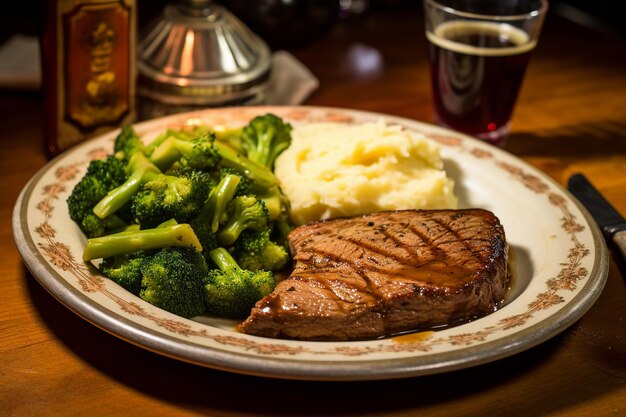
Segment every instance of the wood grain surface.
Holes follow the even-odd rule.
[[[47,160],[43,150],[41,95],[0,91],[0,176],[2,183],[0,210],[0,416],[290,416],[491,416],[626,416],[626,294],[624,265],[612,254],[607,285],[599,300],[584,317],[557,337],[512,357],[469,369],[432,376],[377,382],[295,382],[243,376],[191,365],[144,350],[115,337],[81,319],[48,294],[23,265],[12,236],[11,215],[19,191]],[[626,215],[626,39],[618,35],[590,30],[550,13],[525,78],[506,149],[564,184],[571,173],[584,172],[621,214]],[[419,7],[379,11],[341,21],[320,39],[291,51],[319,78],[321,85],[305,104],[344,107],[387,113],[432,123],[426,43]]]

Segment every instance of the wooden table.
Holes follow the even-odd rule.
[[[46,292],[25,268],[14,245],[10,220],[14,202],[25,183],[46,161],[42,146],[41,96],[5,91],[0,96],[0,169],[3,191],[0,195],[0,333],[0,416],[194,415],[251,416],[333,415],[436,416],[621,416],[626,415],[626,295],[624,266],[612,255],[607,285],[599,300],[585,316],[561,334],[544,343],[512,357],[470,369],[430,376],[378,382],[305,382],[274,380],[226,373],[184,363],[143,350],[99,330],[68,310]],[[626,39],[589,30],[551,14],[529,68],[513,122],[513,132],[506,149],[547,173],[562,185],[573,172],[584,172],[622,214],[626,215]],[[322,85],[306,104],[348,107],[392,114],[432,122],[425,37],[417,8],[399,12],[382,11],[344,21],[315,43],[293,50],[294,54],[318,76]],[[363,52],[380,65],[360,66],[354,58]]]

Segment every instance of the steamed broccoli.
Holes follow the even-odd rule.
[[[231,129],[219,137],[207,126],[169,130],[146,146],[131,126],[123,127],[115,140],[114,153],[105,159],[91,162],[86,173],[68,199],[70,216],[89,237],[82,256],[85,261],[103,259],[98,267],[102,274],[146,301],[178,315],[189,317],[207,312],[224,317],[240,317],[248,313],[255,302],[273,290],[275,283],[272,271],[281,269],[290,259],[283,239],[289,228],[286,219],[288,203],[278,187],[278,180],[271,169],[277,155],[289,145],[291,127],[272,114],[253,119],[245,128]]]
[[[128,158],[128,163],[125,167],[127,178],[121,185],[108,192],[93,208],[93,212],[100,218],[105,218],[116,212],[131,201],[132,197],[139,191],[141,185],[162,173],[155,165],[151,163],[141,150],[137,150]]]
[[[212,232],[210,223],[206,222],[203,217],[199,217],[192,219],[189,223],[194,232],[195,233],[202,248],[202,255],[208,256],[209,251],[216,248],[220,246],[217,237],[216,233]]]
[[[180,139],[189,140],[200,135],[201,134],[210,130],[207,126],[197,126],[192,129],[179,130],[170,128],[166,129],[166,131],[159,135],[146,146],[145,151],[146,155],[150,156],[158,146],[159,146],[166,140],[171,137],[176,137]]]
[[[234,169],[226,167],[220,167],[218,171],[220,180],[227,176],[236,175],[239,179],[236,191],[236,196],[253,194],[252,185],[253,187],[252,181],[244,174]]]
[[[258,232],[254,232],[249,230],[243,231],[232,247],[232,255],[241,268],[254,271],[259,270],[275,271],[283,268],[289,260],[289,255],[285,247],[276,243],[271,240],[270,235],[271,230],[267,228]]]
[[[127,164],[131,156],[136,152],[144,152],[144,145],[141,139],[130,125],[128,125],[123,127],[118,135],[115,139],[114,146],[114,152],[116,156]]]
[[[164,171],[170,168],[176,163],[183,167],[187,167],[202,170],[210,170],[215,169],[222,158],[214,146],[215,136],[212,132],[207,132],[188,140],[182,139],[174,136],[170,136],[154,149],[150,156],[150,160],[158,167]]]
[[[243,129],[241,137],[241,144],[246,153],[247,158],[254,162],[272,169],[275,160],[279,154],[289,147],[291,143],[291,134],[292,126],[273,114],[269,113],[264,115],[256,117],[249,122]]]
[[[236,197],[230,202],[228,210],[228,220],[220,229],[217,234],[219,243],[223,246],[229,246],[233,244],[244,230],[251,230],[258,231],[268,227],[269,217],[269,212],[263,201],[253,196],[250,195],[246,196],[240,196]]]
[[[209,251],[219,246],[217,235],[220,225],[225,217],[227,207],[237,192],[241,177],[234,174],[230,174],[225,172],[219,183],[211,189],[208,198],[196,217],[190,219],[189,223],[196,234],[203,248],[203,253],[208,254]]]
[[[234,169],[248,177],[259,189],[268,189],[278,184],[278,180],[270,169],[260,164],[253,162],[237,151],[223,142],[215,141],[215,134],[211,132],[204,132],[199,136],[189,139],[184,136],[180,137],[170,136],[154,149],[150,157],[151,161],[163,171],[178,163],[182,166],[190,166],[198,169],[211,170],[218,165]]]
[[[138,252],[128,253],[105,258],[101,263],[98,268],[103,275],[112,280],[133,294],[138,296],[141,288],[141,281],[142,279],[141,268],[143,260],[146,255],[142,250]]]
[[[221,166],[233,169],[247,176],[251,181],[253,186],[260,190],[268,190],[278,185],[278,180],[270,168],[261,165],[252,161],[231,147],[221,142],[215,141],[214,145],[221,157]]]
[[[286,196],[282,192],[279,187],[273,187],[265,193],[257,194],[257,197],[264,202],[268,210],[269,216],[269,220],[272,221],[276,220],[287,213],[289,206],[289,202]]]
[[[242,269],[225,248],[217,248],[208,253],[210,258],[219,269],[213,269],[208,272],[203,281],[207,299],[207,312],[220,317],[235,318],[246,317],[256,302],[271,292],[275,286],[275,282],[272,272],[266,271],[253,271]]]
[[[137,222],[144,227],[153,227],[169,219],[174,219],[180,223],[185,223],[197,216],[203,207],[213,185],[211,177],[204,172],[192,170],[181,170],[176,176],[172,175],[160,174],[152,176],[144,183],[140,187],[138,191],[132,198],[132,212]]]
[[[92,211],[93,207],[112,190],[121,185],[125,180],[124,164],[117,158],[110,156],[105,159],[91,161],[85,174],[75,186],[67,200],[70,218],[75,221],[87,237],[98,237],[118,228],[124,227],[127,222],[126,217],[111,216],[103,220]]]
[[[189,224],[176,224],[135,231],[127,231],[90,239],[89,238],[83,252],[83,260],[87,261],[100,258],[106,258],[137,251],[158,249],[176,246],[195,248],[196,251],[202,252],[202,246],[195,233]]]
[[[221,179],[217,186],[212,189],[206,206],[210,219],[211,229],[213,233],[216,233],[223,222],[226,215],[227,209],[230,203],[236,195],[238,187],[240,183],[240,176],[228,174],[221,178]]]
[[[140,269],[142,278],[139,296],[144,300],[158,307],[183,317],[191,317],[203,314],[206,310],[206,295],[203,286],[203,279],[208,275],[208,268],[204,257],[192,248],[166,248],[153,255],[143,258]]]

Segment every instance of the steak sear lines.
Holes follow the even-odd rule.
[[[248,319],[239,325],[239,331],[261,336],[311,340],[349,340],[375,338],[399,332],[424,329],[467,321],[494,311],[502,301],[508,284],[507,246],[503,228],[493,213],[478,209],[461,210],[411,210],[383,212],[357,217],[316,222],[294,229],[288,237],[294,263],[292,274],[280,283],[272,293],[257,303]]]

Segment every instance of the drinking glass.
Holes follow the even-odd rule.
[[[548,6],[546,0],[424,0],[426,35],[429,42],[429,54],[431,70],[431,80],[436,123],[485,140],[495,145],[502,145],[508,136],[511,118],[530,55],[537,42]]]

